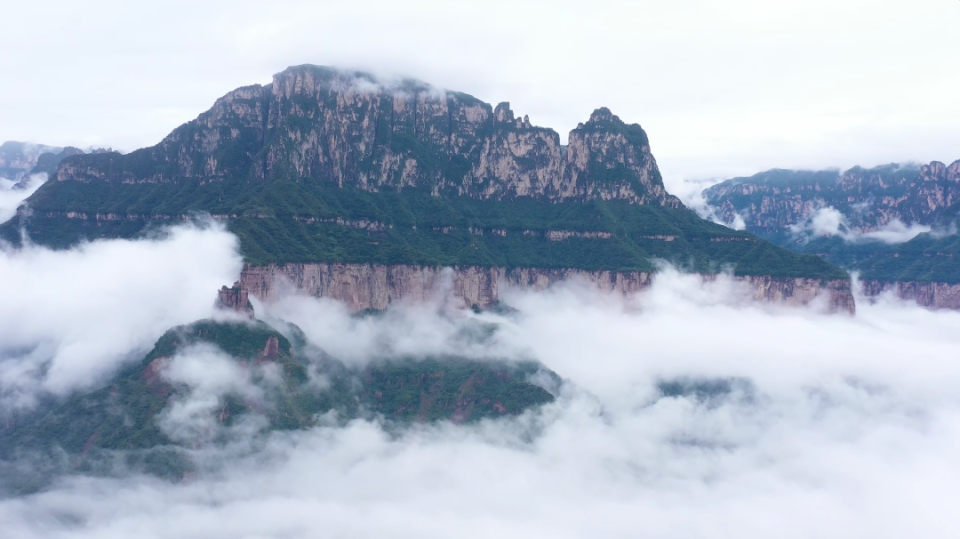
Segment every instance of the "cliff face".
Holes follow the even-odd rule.
[[[892,292],[896,297],[910,301],[914,301],[919,305],[935,309],[951,309],[960,310],[960,284],[934,282],[866,280],[861,282],[863,295],[867,297],[875,297],[886,292]]]
[[[383,310],[392,303],[403,301],[421,302],[435,298],[451,298],[461,307],[478,306],[486,309],[498,303],[500,289],[506,286],[524,289],[543,290],[559,282],[576,279],[593,285],[600,291],[630,294],[646,289],[652,284],[652,274],[645,272],[590,271],[575,269],[552,269],[461,266],[444,268],[417,266],[386,266],[366,264],[288,264],[264,266],[246,266],[242,272],[240,287],[254,297],[270,303],[285,293],[293,292],[343,301],[353,312],[369,309]],[[767,276],[737,276],[736,280],[745,283],[753,292],[753,300],[796,306],[808,305],[819,298],[825,298],[831,311],[855,313],[855,305],[849,282],[842,280],[825,281],[803,278],[774,278]]]
[[[253,313],[253,308],[248,296],[248,292],[240,286],[240,282],[235,282],[232,287],[223,286],[218,292],[218,296],[214,306],[220,309],[229,310],[252,317]]]
[[[842,213],[849,227],[862,232],[874,231],[898,219],[901,223],[933,225],[942,211],[960,201],[960,159],[949,165],[935,161],[919,167],[913,166],[886,165],[869,169],[855,167],[841,174],[837,171],[806,171],[772,170],[747,178],[736,178],[711,187],[703,193],[722,221],[731,222],[739,215],[749,230],[762,234],[775,234],[804,221],[820,208],[833,207]]]
[[[62,181],[102,181],[126,183],[207,182],[239,177],[261,182],[281,178],[316,178],[373,192],[414,187],[425,189],[438,196],[453,195],[484,199],[528,197],[551,201],[613,199],[678,208],[681,202],[666,192],[645,133],[638,124],[628,125],[603,107],[570,134],[569,145],[563,152],[557,132],[532,125],[527,117],[516,118],[506,102],[494,107],[466,94],[440,90],[411,79],[388,85],[367,74],[302,65],[277,74],[270,85],[239,88],[218,100],[211,109],[173,132],[158,145],[123,156],[116,154],[73,157],[62,162],[56,178]]]

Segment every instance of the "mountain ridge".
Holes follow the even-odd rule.
[[[887,164],[868,169],[857,166],[844,171],[834,170],[813,171],[773,169],[752,176],[731,179],[704,190],[704,198],[716,217],[728,223],[740,218],[748,231],[796,252],[815,254],[850,270],[859,272],[865,293],[870,296],[889,291],[900,297],[926,306],[960,309],[960,238],[956,232],[960,226],[960,159],[949,164],[933,161],[927,164]]]
[[[646,133],[638,124],[628,124],[603,107],[571,131],[566,147],[555,130],[534,126],[526,116],[517,118],[507,102],[492,106],[464,93],[439,90],[411,79],[386,86],[367,74],[300,65],[277,74],[271,84],[241,87],[218,99],[211,109],[176,129],[155,146],[124,154],[76,155],[63,159],[52,179],[29,198],[16,219],[0,227],[0,235],[16,245],[22,229],[37,243],[63,248],[86,239],[136,236],[153,227],[203,212],[222,219],[239,238],[245,261],[252,266],[302,264],[358,264],[413,267],[468,267],[550,269],[654,273],[663,261],[695,273],[815,279],[825,283],[848,279],[847,273],[811,255],[798,255],[750,235],[702,220],[666,190]]]
[[[155,146],[124,154],[68,159],[55,175],[58,180],[153,183],[178,182],[193,178],[215,181],[229,177],[260,181],[285,176],[329,178],[340,187],[350,185],[367,191],[418,186],[438,195],[443,193],[497,199],[519,196],[545,197],[554,200],[619,199],[679,207],[679,199],[666,193],[645,133],[637,124],[626,124],[606,108],[595,109],[589,120],[571,131],[566,150],[562,153],[557,131],[532,125],[527,117],[516,118],[506,101],[493,107],[467,94],[436,89],[412,78],[386,87],[367,74],[313,66],[297,66],[275,76],[272,84],[241,87],[216,100],[211,109],[176,129]]]

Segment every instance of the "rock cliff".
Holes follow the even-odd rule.
[[[507,102],[494,107],[466,94],[441,90],[415,80],[385,83],[367,74],[313,66],[298,66],[277,74],[270,85],[241,87],[219,99],[210,110],[172,132],[159,145],[124,156],[117,154],[71,158],[62,163],[56,177],[62,181],[104,181],[126,183],[182,182],[200,178],[206,182],[239,177],[261,182],[279,178],[318,178],[371,192],[423,187],[436,195],[456,195],[484,199],[531,197],[550,201],[625,200],[635,203],[680,207],[679,200],[666,192],[645,132],[636,124],[628,125],[604,107],[595,111],[588,120],[572,131],[565,152],[557,132],[532,125],[527,116],[517,119]]]
[[[914,301],[919,305],[935,309],[949,309],[960,310],[960,284],[935,282],[901,281],[887,281],[870,280],[861,282],[863,296],[870,298],[889,292],[899,298],[910,301]]]
[[[653,274],[646,272],[591,271],[576,269],[550,269],[461,266],[444,268],[419,266],[388,266],[365,264],[287,264],[244,267],[239,286],[254,297],[270,302],[287,293],[294,292],[317,297],[325,297],[342,301],[354,312],[370,309],[383,310],[393,303],[404,301],[421,302],[433,299],[452,299],[460,307],[476,306],[486,308],[497,305],[502,287],[513,287],[522,289],[543,290],[559,282],[575,280],[589,284],[604,292],[612,292],[626,295],[644,290],[652,284]],[[753,300],[796,306],[807,305],[822,297],[831,311],[855,313],[855,305],[849,282],[844,280],[824,281],[806,278],[774,278],[767,276],[737,276],[736,280],[746,284],[753,293]]]
[[[223,286],[218,292],[218,296],[215,305],[216,308],[233,311],[248,316],[252,317],[253,313],[253,307],[249,300],[248,293],[240,284],[239,280],[231,287]]]

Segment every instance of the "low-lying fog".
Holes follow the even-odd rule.
[[[555,403],[515,418],[465,425],[418,425],[397,435],[368,420],[275,435],[254,443],[196,450],[202,471],[178,483],[139,475],[117,478],[65,476],[44,492],[0,500],[0,536],[23,538],[603,537],[953,537],[960,526],[954,508],[960,487],[960,312],[931,312],[887,297],[872,305],[860,301],[856,317],[754,304],[727,278],[706,284],[696,277],[664,271],[649,292],[627,299],[595,293],[575,283],[543,293],[512,292],[505,300],[518,311],[510,314],[452,312],[428,305],[399,307],[380,317],[354,318],[332,301],[292,297],[258,313],[298,324],[316,345],[357,365],[387,351],[410,354],[456,352],[475,357],[537,359],[565,379]],[[241,269],[234,238],[217,226],[178,228],[167,237],[153,240],[96,242],[64,253],[33,247],[0,254],[0,401],[5,408],[30,406],[36,398],[94,387],[127,361],[136,361],[168,327],[211,315],[216,288],[233,282]],[[656,385],[663,380],[692,381],[723,378],[729,392],[663,398]],[[492,338],[471,341],[463,332],[479,319],[499,325]]]

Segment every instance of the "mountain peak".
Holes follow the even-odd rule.
[[[636,204],[679,206],[679,200],[667,194],[640,125],[626,125],[606,108],[597,109],[581,132],[597,134],[578,152],[561,152],[559,136],[554,130],[532,126],[528,116],[517,117],[506,101],[493,106],[467,94],[442,90],[415,79],[383,81],[368,73],[311,65],[293,66],[275,75],[272,84],[241,87],[227,94],[194,121],[179,127],[156,146],[109,159],[80,156],[65,160],[55,174],[58,180],[102,181],[130,183],[174,183],[236,180],[263,183],[287,179],[318,181],[338,187],[351,187],[370,192],[422,188],[436,196],[493,199],[520,197],[552,202],[620,199]]]
[[[594,110],[590,117],[589,122],[595,123],[608,122],[623,123],[620,118],[612,113],[608,107],[601,107],[595,110]]]
[[[513,111],[510,108],[509,102],[500,102],[494,110],[494,119],[496,123],[514,123],[515,120]]]

